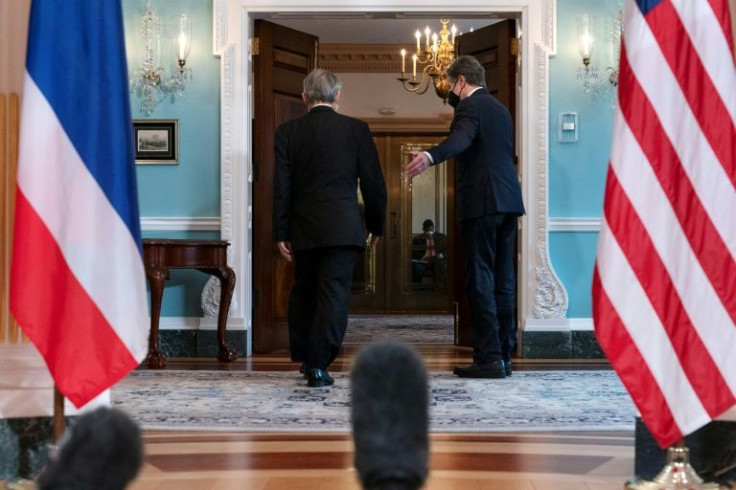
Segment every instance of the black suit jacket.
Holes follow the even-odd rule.
[[[456,174],[457,212],[459,221],[496,213],[524,214],[524,209],[519,182],[513,163],[513,127],[509,111],[483,87],[464,99],[457,105],[449,136],[438,145],[428,151],[436,164],[450,158],[456,158]]]
[[[276,130],[275,151],[273,234],[275,241],[291,241],[293,251],[332,246],[365,246],[366,230],[375,235],[383,235],[386,205],[386,190],[376,148],[366,123],[338,113],[328,106],[315,106],[306,115],[284,123]],[[364,201],[365,230],[360,214],[357,196],[358,184]]]

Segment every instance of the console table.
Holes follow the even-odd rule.
[[[148,368],[163,368],[166,364],[166,358],[159,348],[159,322],[164,285],[169,276],[169,268],[195,269],[217,277],[220,281],[221,289],[217,328],[218,352],[217,359],[224,362],[234,361],[237,357],[236,351],[228,346],[226,340],[226,329],[227,317],[235,285],[236,276],[233,270],[227,264],[226,252],[229,245],[228,241],[213,240],[160,239],[142,239],[143,245],[145,273],[151,289],[151,324],[148,355],[146,361]]]

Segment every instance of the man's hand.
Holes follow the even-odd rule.
[[[428,156],[424,152],[420,151],[410,151],[410,153],[413,157],[413,159],[407,166],[405,170],[408,178],[412,178],[419,174],[425,170],[430,166],[430,161]]]
[[[278,249],[283,258],[289,262],[293,261],[292,260],[292,256],[291,243],[289,242],[282,241],[277,243]]]

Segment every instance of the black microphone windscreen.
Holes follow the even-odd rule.
[[[394,488],[419,489],[423,484],[428,472],[429,437],[428,390],[427,371],[421,358],[414,350],[405,344],[390,341],[371,344],[358,354],[351,374],[352,414],[353,435],[355,446],[355,467],[364,489]]]

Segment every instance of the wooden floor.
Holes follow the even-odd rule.
[[[252,434],[246,433],[145,431],[146,464],[130,490],[360,490],[352,464],[353,452],[350,434]],[[481,489],[522,490],[589,490],[620,489],[633,472],[634,442],[633,432],[478,434],[431,434],[430,476],[425,490],[476,490]],[[167,369],[290,370],[299,368],[284,355],[255,355],[229,364],[208,360],[170,359]],[[448,346],[425,345],[416,347],[431,371],[450,371],[455,364],[470,363],[470,350]],[[535,361],[517,360],[514,364],[516,370],[573,369],[611,369],[604,361]],[[329,371],[336,372],[349,370],[359,346],[348,345]]]

